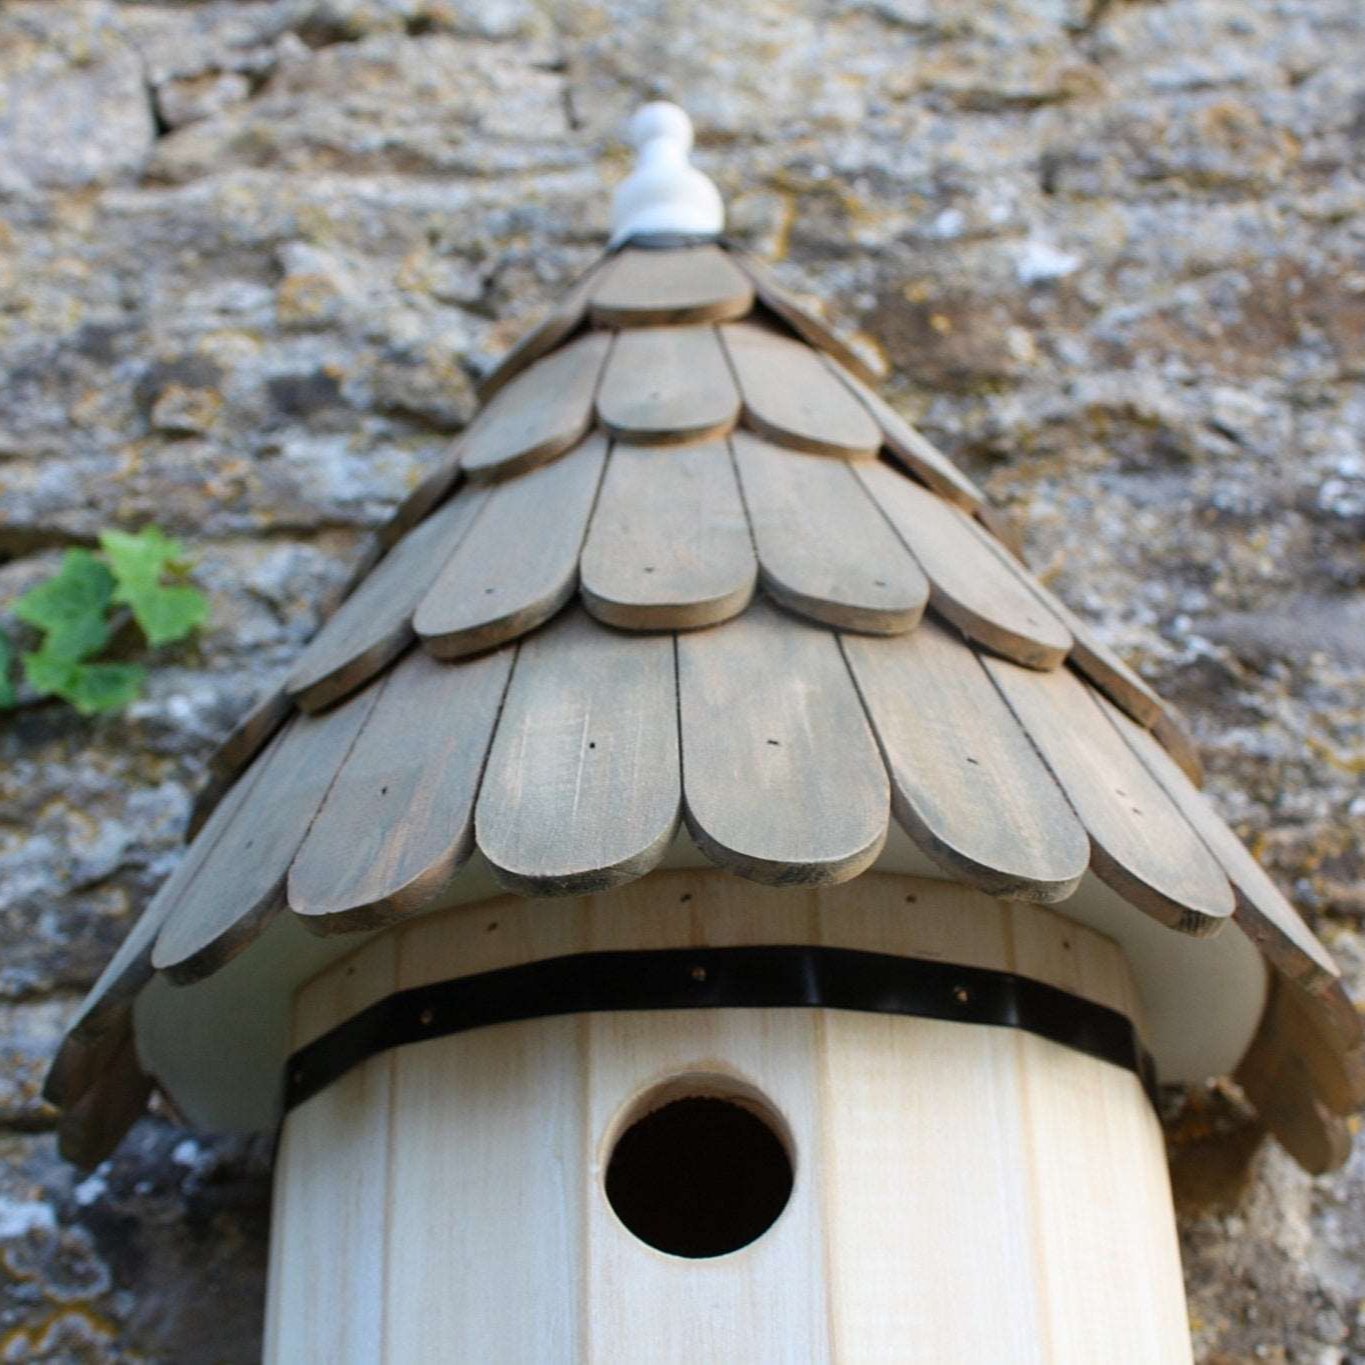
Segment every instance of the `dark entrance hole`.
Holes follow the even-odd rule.
[[[661,1251],[680,1257],[707,1258],[731,1253],[751,1243],[773,1225],[787,1203],[793,1187],[793,1167],[787,1148],[773,1127],[751,1107],[717,1096],[686,1096],[653,1109],[629,1125],[617,1141],[606,1169],[606,1197],[623,1224],[638,1238]]]

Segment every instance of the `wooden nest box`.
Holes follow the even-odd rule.
[[[49,1079],[67,1155],[87,1164],[108,1154],[156,1086],[196,1125],[281,1131],[265,1356],[277,1365],[389,1362],[1177,1362],[1191,1353],[1155,1085],[1233,1075],[1281,1143],[1314,1172],[1345,1159],[1348,1115],[1364,1098],[1360,1025],[1327,952],[1198,791],[1197,762],[1170,709],[1026,569],[978,489],[874,392],[870,365],[724,238],[717,191],[688,161],[691,127],[673,106],[647,106],[632,126],[641,161],[618,192],[612,248],[484,382],[482,412],[384,530],[379,556],[285,678],[216,756],[188,851],[105,972],[64,1042]]]

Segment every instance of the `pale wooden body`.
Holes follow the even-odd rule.
[[[1190,1360],[1180,1268],[1160,1126],[1131,1072],[1013,1029],[839,1011],[730,1009],[595,1015],[515,1023],[409,1046],[374,1058],[290,1114],[280,1150],[265,1359],[275,1365],[453,1362],[697,1362],[1122,1362],[1163,1365]],[[615,892],[552,903],[503,899],[395,928],[305,987],[297,1000],[295,1043],[305,1042],[391,990],[586,949],[806,941],[1010,969],[1135,1014],[1135,995],[1123,956],[1110,941],[1036,906],[1004,903],[947,883],[874,873],[848,885],[807,891],[762,889],[712,872],[659,873]],[[602,1172],[617,1130],[639,1096],[681,1075],[760,1093],[787,1123],[797,1171],[793,1196],[777,1223],[748,1248],[708,1262],[672,1258],[643,1245],[617,1221],[602,1192]]]

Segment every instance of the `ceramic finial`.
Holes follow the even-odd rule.
[[[716,236],[724,226],[724,207],[717,187],[706,175],[690,164],[689,154],[693,144],[693,126],[687,114],[675,104],[655,101],[640,108],[628,124],[627,139],[638,151],[636,167],[615,191],[612,212],[612,246],[638,235],[660,233]]]

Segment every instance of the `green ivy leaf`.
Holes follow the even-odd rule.
[[[136,698],[141,691],[148,672],[143,666],[130,664],[95,663],[78,665],[69,687],[61,695],[83,715],[87,716],[121,708]]]
[[[40,652],[49,659],[77,663],[99,650],[108,640],[111,631],[107,614],[116,582],[109,569],[88,550],[74,549],[66,551],[59,571],[54,577],[31,589],[15,603],[14,612],[20,619],[43,630],[46,637]]]
[[[162,582],[165,577],[183,577],[187,569],[184,547],[153,526],[136,533],[105,531],[99,539],[116,581],[112,601],[129,606],[146,639],[154,646],[182,639],[205,621],[209,610],[206,597],[191,585]]]
[[[146,669],[133,664],[85,663],[71,660],[50,652],[45,644],[43,649],[23,655],[25,678],[40,695],[54,695],[70,703],[81,714],[87,716],[120,708],[137,696],[145,680]]]
[[[11,708],[17,703],[17,694],[11,674],[13,655],[12,647],[7,636],[0,634],[0,710]]]

